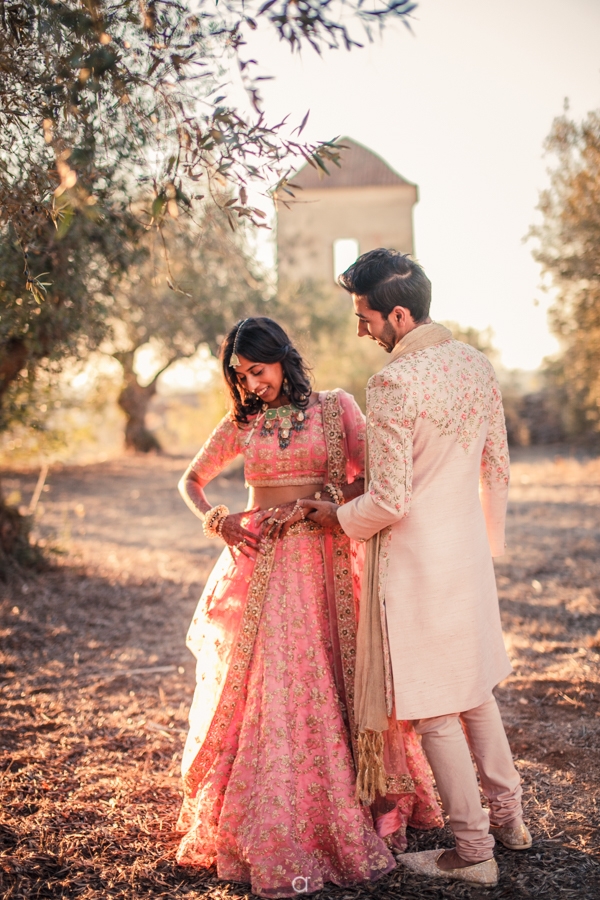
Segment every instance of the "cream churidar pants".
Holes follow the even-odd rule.
[[[494,838],[489,833],[490,820],[494,825],[506,825],[522,816],[520,777],[516,770],[496,700],[493,696],[483,704],[465,712],[418,720],[414,722],[415,729],[422,737],[422,745],[433,772],[443,806],[455,837],[457,853],[467,862],[477,863],[493,856]],[[490,815],[482,808],[477,780],[469,749],[472,753],[480,776],[482,790],[490,806]]]

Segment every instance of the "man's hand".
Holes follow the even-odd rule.
[[[338,505],[328,501],[319,501],[312,499],[299,500],[299,505],[304,509],[305,517],[315,522],[323,528],[329,530],[339,526],[339,521],[337,515]]]
[[[284,537],[292,525],[304,518],[304,511],[300,508],[299,501],[293,501],[270,509],[262,511],[255,517],[255,522],[261,526],[261,544],[268,539],[275,541]]]

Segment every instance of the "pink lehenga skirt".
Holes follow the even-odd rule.
[[[355,799],[355,772],[345,709],[336,686],[322,536],[319,530],[304,527],[289,533],[276,547],[248,669],[233,714],[213,762],[199,784],[194,797],[186,796],[177,827],[185,832],[176,857],[180,864],[201,867],[216,865],[219,878],[251,884],[253,893],[266,897],[288,897],[320,890],[327,881],[343,886],[376,879],[395,867],[395,861],[383,838],[395,832],[401,847],[407,821],[424,828],[439,824],[439,813],[415,732],[408,735],[406,761],[416,786],[414,792],[387,798],[387,806],[382,807],[381,838],[373,826],[372,812]],[[247,561],[228,566],[228,591],[233,591],[240,578],[249,583]]]

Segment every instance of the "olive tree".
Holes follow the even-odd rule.
[[[566,112],[554,121],[546,146],[554,161],[550,174],[550,186],[541,194],[539,206],[543,222],[531,229],[531,237],[536,240],[534,255],[549,278],[556,298],[550,311],[551,325],[561,344],[561,356],[549,364],[547,374],[556,390],[563,398],[569,431],[576,434],[594,436],[600,432],[600,257],[600,111],[593,111],[580,123],[571,120]]]
[[[157,439],[146,427],[146,416],[151,399],[155,395],[160,376],[176,362],[193,356],[201,344],[208,344],[212,352],[216,352],[223,336],[240,317],[267,313],[269,288],[253,260],[245,242],[243,229],[231,232],[225,215],[217,206],[205,207],[199,231],[174,223],[166,228],[169,251],[159,248],[148,254],[140,265],[132,269],[115,294],[108,319],[113,325],[109,344],[111,355],[122,365],[123,379],[118,401],[126,416],[125,443],[128,449],[144,452],[160,449]],[[156,366],[150,378],[140,379],[135,369],[136,352],[150,343],[154,352]]]
[[[196,205],[226,193],[224,211],[232,228],[240,218],[262,225],[263,213],[249,204],[247,185],[251,181],[293,193],[288,177],[299,157],[322,169],[340,162],[335,140],[314,145],[301,142],[304,120],[294,130],[284,122],[270,124],[261,106],[259,65],[246,53],[246,35],[264,21],[293,52],[310,45],[316,51],[359,45],[359,36],[392,19],[406,20],[415,5],[407,0],[316,0],[37,0],[0,0],[0,238],[3,272],[0,277],[0,427],[7,427],[14,412],[26,413],[28,388],[41,367],[58,369],[66,357],[85,355],[109,330],[107,303],[137,256],[137,232],[161,228],[167,218],[197,217]],[[231,100],[241,82],[248,101],[240,106]],[[0,499],[0,521],[6,512]]]

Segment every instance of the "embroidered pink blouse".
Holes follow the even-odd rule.
[[[320,399],[306,411],[303,430],[293,432],[288,448],[280,449],[276,428],[268,435],[262,435],[263,415],[252,417],[248,425],[238,425],[230,414],[224,417],[211,434],[193,461],[192,468],[202,484],[206,484],[239,455],[243,455],[246,486],[263,487],[324,483],[328,480],[327,448]],[[349,482],[364,470],[365,425],[362,413],[351,395],[337,391],[342,409],[347,449],[346,469]]]

